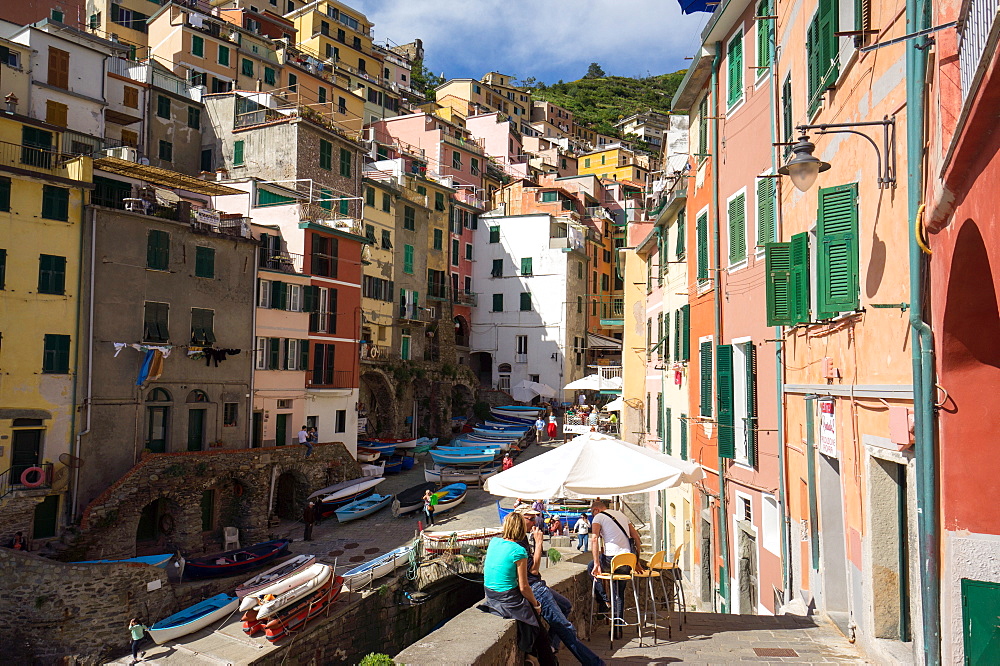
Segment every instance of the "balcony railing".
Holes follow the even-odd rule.
[[[36,465],[21,465],[10,468],[0,474],[0,499],[13,492],[21,490],[27,490],[46,489],[51,488],[53,473],[53,463],[48,462]],[[41,481],[40,485],[30,487],[22,484],[21,477],[27,469],[33,467],[38,467],[42,469]],[[31,475],[30,480],[34,480],[35,476]]]
[[[363,362],[379,363],[394,360],[398,360],[400,356],[398,352],[394,352],[389,346],[369,343],[362,343],[359,349],[359,353],[360,357]]]
[[[460,290],[453,294],[453,303],[472,307],[476,307],[478,303],[478,297],[476,293],[464,290]]]
[[[329,379],[330,381],[325,381],[317,382],[315,377],[312,377],[308,388],[315,389],[334,389],[357,388],[357,383],[356,374],[350,370],[334,370],[331,377],[320,378],[323,380]]]
[[[480,155],[484,155],[484,150],[479,140],[473,139],[467,139],[453,136],[442,131],[442,137],[445,143],[462,148]]]
[[[217,233],[223,235],[251,239],[250,218],[239,216],[219,216],[216,211],[201,210],[196,212],[191,221],[191,227],[195,232],[210,233]],[[184,215],[184,207],[179,205],[175,208],[167,207],[160,207],[160,210],[168,211],[175,210],[177,216],[166,218],[183,221]],[[157,212],[153,215],[160,217],[168,217]]]
[[[428,297],[443,300],[449,299],[450,286],[446,284],[432,282],[427,284],[427,293]]]
[[[259,251],[258,259],[260,268],[265,270],[278,271],[290,274],[304,274],[304,256],[301,254],[292,253],[282,250],[276,251],[261,247]]]
[[[425,323],[434,321],[438,317],[438,312],[436,308],[426,308],[409,304],[399,306],[397,311],[399,319],[417,322],[423,322]]]
[[[625,310],[624,301],[624,297],[604,297],[594,299],[596,306],[596,313],[603,319],[623,319]]]
[[[1000,10],[1000,0],[972,0],[965,3],[959,26],[959,39],[958,44],[963,100],[969,95],[987,45],[989,37]],[[993,57],[991,53],[986,56]]]
[[[65,175],[65,163],[75,155],[61,152],[52,148],[40,147],[4,142],[0,142],[0,165],[28,169],[34,171],[41,171],[54,175]]]

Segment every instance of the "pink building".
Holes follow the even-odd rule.
[[[466,120],[466,126],[472,135],[481,141],[486,154],[497,162],[506,174],[513,178],[526,178],[529,174],[528,160],[522,141],[522,134],[498,112],[493,112],[469,116]]]
[[[486,155],[481,141],[477,139],[464,127],[431,114],[421,112],[375,121],[371,126],[375,140],[381,143],[401,142],[421,151],[426,159],[426,177],[438,180],[451,187],[478,190],[482,189],[482,175],[486,167]]]

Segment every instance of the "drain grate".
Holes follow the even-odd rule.
[[[786,648],[752,648],[758,657],[797,657],[799,656],[794,650]]]

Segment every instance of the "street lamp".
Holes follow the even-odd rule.
[[[836,133],[846,133],[855,134],[864,138],[875,148],[877,163],[879,188],[884,189],[896,186],[895,127],[895,117],[886,116],[883,120],[852,123],[833,123],[797,126],[796,129],[802,133],[797,142],[791,146],[792,155],[786,164],[778,169],[778,174],[790,176],[795,187],[802,192],[807,191],[815,182],[819,173],[826,171],[832,166],[813,156],[815,146],[809,139],[807,132],[815,129],[819,134]],[[881,126],[883,130],[882,151],[872,137],[851,128]],[[882,157],[884,153],[885,157],[884,169]]]

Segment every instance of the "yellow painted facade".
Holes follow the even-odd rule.
[[[595,151],[581,156],[578,160],[578,174],[592,174],[603,178],[634,181],[641,184],[645,182],[649,170],[636,163],[635,153],[617,145],[606,149]]]
[[[395,220],[398,191],[387,183],[373,180],[365,180],[365,204],[363,210],[363,220],[366,235],[371,241],[364,251],[367,255],[363,269],[364,282],[371,283],[373,279],[392,283],[394,267]],[[381,284],[377,286],[366,284],[362,288],[363,329],[369,334],[362,337],[371,344],[391,348],[396,344],[393,325],[395,292]],[[378,294],[380,289],[387,289],[383,299],[370,294]]]

